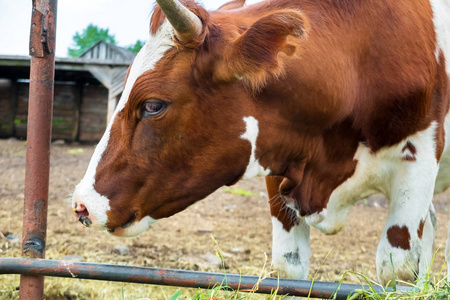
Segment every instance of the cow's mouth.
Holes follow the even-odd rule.
[[[137,214],[133,214],[125,223],[117,227],[108,229],[108,232],[112,235],[120,237],[129,237],[136,236],[140,234],[149,228],[151,224],[157,221],[149,216],[147,216],[140,219]]]
[[[136,220],[137,216],[137,212],[134,212],[128,220],[123,224],[117,227],[115,227],[108,229],[108,232],[113,234],[114,232],[115,234],[116,229],[120,228],[122,229],[126,229],[132,226],[133,224]]]

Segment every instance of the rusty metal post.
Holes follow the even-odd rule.
[[[22,244],[22,256],[32,258],[44,258],[46,237],[50,158],[51,127],[52,123],[55,60],[54,56],[56,29],[57,0],[33,0],[32,7],[32,17],[30,33],[30,53],[31,57],[30,70],[29,104],[28,111],[25,187]],[[37,276],[21,275],[19,295],[20,299],[43,299],[44,276]]]

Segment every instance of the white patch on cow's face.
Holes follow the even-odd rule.
[[[288,232],[284,229],[282,224],[276,217],[272,217],[272,226],[273,230],[272,234],[273,238],[272,247],[272,264],[273,268],[280,272],[281,276],[294,279],[307,279],[309,266],[310,252],[310,227],[301,219],[299,220],[299,224],[295,226]]]
[[[251,145],[251,152],[248,166],[247,167],[242,179],[249,179],[258,176],[266,176],[270,174],[270,169],[265,169],[260,165],[259,160],[255,158],[256,148],[256,144],[259,132],[258,121],[254,117],[250,116],[243,119],[246,124],[246,131],[241,136],[241,138],[249,141]]]
[[[450,0],[430,0],[431,5],[433,10],[433,20],[435,28],[437,41],[436,58],[439,63],[439,50],[442,50],[447,61],[446,70],[448,75],[450,72],[450,35]]]
[[[104,152],[107,148],[110,135],[110,131],[116,115],[120,111],[124,108],[127,102],[133,86],[137,79],[145,72],[154,68],[155,64],[162,58],[165,52],[174,46],[173,39],[173,30],[169,22],[165,21],[158,30],[155,35],[151,35],[149,39],[137,55],[132,65],[120,100],[102,138],[96,148],[89,164],[85,175],[81,182],[76,186],[72,200],[73,205],[76,203],[83,203],[89,212],[89,219],[93,222],[92,227],[98,229],[104,229],[107,222],[107,217],[106,212],[110,209],[109,200],[105,197],[97,193],[94,188],[96,170]]]

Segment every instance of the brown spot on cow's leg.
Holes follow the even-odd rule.
[[[409,161],[412,162],[416,161],[416,155],[417,151],[415,146],[414,145],[414,144],[409,141],[407,141],[405,146],[404,146],[402,150],[403,155],[402,159],[405,161]]]
[[[387,238],[389,242],[393,247],[400,248],[404,250],[410,250],[410,234],[408,228],[405,226],[400,227],[397,225],[392,225],[387,231]]]
[[[425,220],[422,220],[419,225],[419,227],[417,231],[417,232],[419,239],[422,239],[423,233],[425,222]]]

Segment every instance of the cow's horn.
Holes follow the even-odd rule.
[[[182,41],[188,42],[197,37],[201,34],[202,30],[202,23],[200,19],[193,13],[177,0],[156,0],[168,20],[175,30],[177,38]]]

